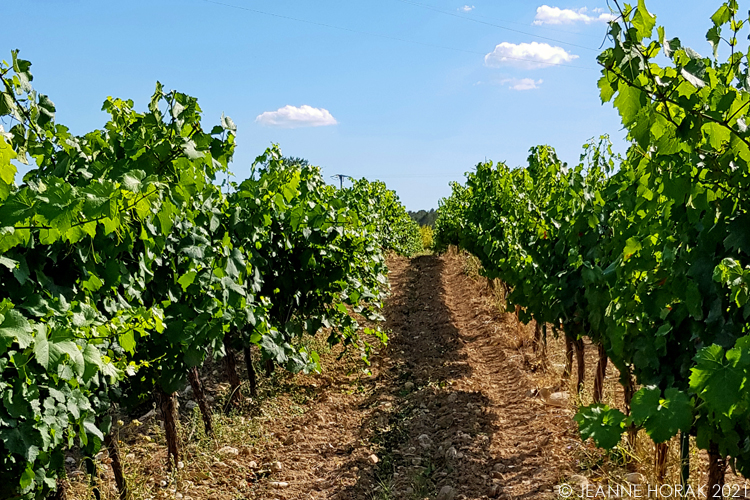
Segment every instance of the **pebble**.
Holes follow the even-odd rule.
[[[406,382],[404,385],[405,390],[410,391],[411,391],[415,388],[414,383],[410,382]]]
[[[644,484],[646,483],[646,479],[644,475],[640,473],[634,472],[636,473],[631,473],[627,474],[625,478],[627,482],[631,483],[632,484]]]
[[[579,475],[573,475],[568,478],[568,483],[577,487],[576,489],[588,487],[589,481],[585,476]]]
[[[188,411],[193,411],[198,405],[199,404],[194,401],[188,401],[185,406]]]
[[[373,463],[373,464],[377,464],[379,462],[379,458],[374,454],[373,454],[368,457],[369,461]]]
[[[272,463],[271,467],[271,471],[274,473],[277,473],[282,471],[283,470],[283,466],[282,463],[277,461],[277,462]]]
[[[456,490],[450,486],[443,486],[437,496],[435,500],[453,500],[456,494]]]
[[[503,489],[501,485],[499,484],[493,484],[490,489],[489,494],[488,493],[489,498],[499,498],[502,493]]]
[[[457,450],[452,446],[446,451],[445,456],[447,460],[449,460],[457,458]]]
[[[272,481],[274,482],[270,482],[270,486],[274,488],[279,488],[279,489],[283,488],[287,488],[291,485],[287,482]]]
[[[251,469],[258,469],[258,465],[256,461],[251,461],[248,463],[248,467]]]
[[[239,450],[236,448],[228,446],[226,446],[221,448],[218,452],[219,454],[232,455],[239,455]]]
[[[423,434],[418,437],[418,441],[421,447],[425,449],[428,449],[432,447],[432,443],[433,443],[432,439],[426,434]]]

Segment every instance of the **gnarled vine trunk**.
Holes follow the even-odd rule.
[[[58,478],[56,482],[56,490],[49,495],[47,500],[68,500],[67,491],[67,483],[64,479]]]
[[[118,492],[120,500],[128,500],[130,497],[128,486],[124,476],[121,458],[117,436],[116,436],[111,433],[105,437],[105,445],[107,449],[109,457],[111,461],[111,466]]]
[[[565,366],[563,374],[563,379],[568,380],[572,374],[572,370],[574,354],[574,341],[566,333],[565,338]]]
[[[156,390],[157,398],[164,421],[165,433],[167,444],[167,464],[169,468],[177,466],[180,459],[180,449],[177,431],[177,414],[174,393],[168,395],[158,384]]]
[[[244,347],[244,354],[248,375],[250,386],[250,393],[252,397],[257,397],[257,376],[254,367],[252,359],[252,346]]]
[[[663,484],[666,476],[667,465],[668,449],[668,442],[656,444],[655,449],[655,473],[656,479],[658,484]]]
[[[225,353],[224,363],[226,374],[230,384],[231,392],[227,408],[231,405],[239,402],[242,398],[241,389],[240,391],[241,381],[237,369],[237,360],[236,355],[229,343],[229,334],[224,340]]]
[[[635,392],[635,388],[632,375],[627,367],[623,368],[618,367],[620,374],[620,384],[622,385],[624,394],[623,396],[624,402],[624,413],[629,416],[631,412],[631,404],[633,396]],[[632,424],[628,427],[627,434],[627,442],[630,449],[634,451],[636,444],[637,430],[634,424]],[[635,465],[633,461],[632,465]]]
[[[200,380],[199,372],[197,367],[192,367],[188,372],[188,379],[192,389],[195,399],[198,404],[203,420],[205,432],[208,436],[213,434],[211,409],[206,399],[202,384]]]
[[[594,383],[593,398],[594,403],[601,403],[603,396],[603,388],[608,360],[607,354],[604,345],[600,343],[597,347],[599,356]]]
[[[583,339],[578,339],[574,341],[575,352],[577,365],[577,383],[576,390],[579,394],[584,387],[585,373],[584,344]]]
[[[723,498],[723,489],[725,482],[726,462],[719,452],[718,444],[711,442],[708,451],[708,478],[706,496],[710,499],[719,499]]]

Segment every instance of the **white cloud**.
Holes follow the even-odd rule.
[[[516,44],[504,42],[495,47],[493,51],[485,56],[485,64],[490,67],[499,67],[505,65],[514,66],[526,69],[533,69],[547,67],[551,65],[564,63],[572,61],[580,57],[570,53],[563,48],[542,43],[535,42]]]
[[[499,82],[502,84],[509,84],[509,89],[519,91],[537,89],[544,81],[540,79],[535,81],[534,79],[528,78],[519,79],[513,78],[504,79]]]
[[[288,105],[274,111],[267,111],[257,116],[255,121],[266,126],[286,128],[312,127],[334,125],[338,123],[328,110],[321,108],[316,108],[306,105],[299,107]]]
[[[458,10],[464,12],[469,12],[475,9],[475,6],[464,5],[464,6],[459,8]]]
[[[585,7],[577,10],[567,9],[561,9],[557,7],[552,7],[545,5],[541,5],[537,10],[533,24],[537,25],[548,24],[556,25],[567,24],[573,24],[577,22],[582,22],[586,24],[597,22],[608,22],[614,19],[613,15],[609,13],[603,12],[603,9],[594,9],[593,13],[599,16],[591,16],[586,14],[587,10]]]

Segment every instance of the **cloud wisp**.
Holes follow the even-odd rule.
[[[524,78],[520,79],[512,78],[507,78],[509,79],[504,79],[499,82],[501,84],[508,84],[508,88],[512,90],[521,91],[529,90],[538,89],[543,82],[541,79],[537,80],[530,78]]]
[[[512,66],[524,69],[534,69],[547,67],[554,65],[570,62],[580,57],[570,53],[561,47],[554,46],[544,43],[535,42],[515,44],[507,42],[503,42],[495,47],[493,51],[485,56],[485,65],[491,67]]]
[[[537,10],[535,18],[533,22],[534,25],[541,25],[545,24],[556,25],[574,24],[580,22],[587,24],[612,21],[614,17],[612,14],[604,12],[600,9],[595,9],[591,12],[597,15],[587,15],[588,9],[585,7],[577,10],[567,9],[561,9],[557,7],[551,7],[547,5],[541,5]]]
[[[338,123],[328,110],[305,105],[298,107],[287,105],[275,111],[267,111],[257,116],[255,121],[265,126],[283,128],[290,128],[313,127],[336,125]]]
[[[458,10],[462,12],[470,12],[475,9],[475,6],[465,5],[464,6],[457,9]]]

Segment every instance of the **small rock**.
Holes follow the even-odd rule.
[[[197,402],[190,400],[192,401],[188,401],[185,406],[186,410],[191,411],[198,407],[198,403],[195,403]]]
[[[413,383],[409,381],[404,384],[404,389],[408,391],[411,391],[415,388],[414,383]]]
[[[278,473],[282,471],[283,470],[283,466],[281,462],[277,461],[271,464],[271,471],[274,473]]]
[[[374,464],[376,464],[379,462],[379,458],[374,454],[373,454],[368,457],[368,460]]]
[[[160,480],[160,485],[163,489],[164,488],[166,487],[168,483],[166,481],[162,480],[161,482]]]
[[[550,389],[544,388],[539,391],[539,394],[547,405],[559,407],[568,407],[568,392],[556,392],[552,393]]]
[[[432,447],[432,440],[427,434],[423,434],[418,437],[418,441],[421,447],[425,449],[428,449]]]
[[[218,451],[219,454],[230,455],[239,455],[239,450],[236,448],[228,446],[225,446]]]
[[[175,494],[175,498],[179,500],[183,498],[183,495],[179,492]]]
[[[184,462],[180,461],[178,461],[177,466],[178,469],[183,469],[184,467]]]
[[[488,493],[489,498],[499,498],[503,491],[502,485],[498,484],[493,484],[490,489],[489,494]]]
[[[500,463],[496,463],[493,468],[493,470],[498,472],[503,471],[507,468],[506,467],[504,464]]]
[[[631,473],[627,474],[625,478],[627,482],[631,483],[632,484],[644,484],[646,483],[646,479],[644,475],[640,473],[634,472],[636,473]]]
[[[251,461],[246,465],[251,469],[258,469],[258,465],[256,461]]]
[[[568,478],[567,483],[573,486],[577,489],[582,489],[588,487],[589,481],[585,476],[579,475],[573,475]]]
[[[456,494],[456,490],[450,486],[443,486],[437,496],[435,500],[453,500]]]
[[[287,488],[291,485],[287,482],[272,481],[274,482],[270,482],[270,486],[274,488],[280,488],[278,489]]]
[[[457,450],[452,446],[446,451],[445,456],[447,460],[451,460],[457,458]]]
[[[71,457],[66,457],[65,459],[65,463],[68,465],[73,466],[77,463],[76,462],[75,458]]]

